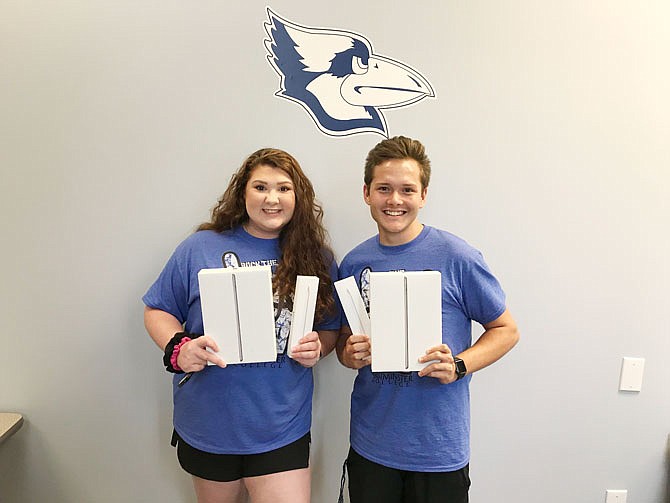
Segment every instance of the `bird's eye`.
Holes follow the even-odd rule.
[[[352,69],[355,74],[363,74],[367,72],[368,68],[368,64],[364,63],[362,59],[363,58],[357,57],[359,56],[354,56],[352,59]]]

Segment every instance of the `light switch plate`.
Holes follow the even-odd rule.
[[[637,392],[641,391],[645,362],[645,358],[640,358],[624,357],[622,363],[619,388],[620,391],[632,391]]]

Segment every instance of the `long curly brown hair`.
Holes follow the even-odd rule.
[[[211,230],[222,232],[243,225],[249,220],[245,202],[245,192],[251,173],[257,166],[266,165],[280,169],[288,175],[293,183],[295,195],[295,209],[290,222],[281,229],[279,237],[280,257],[273,280],[273,289],[282,303],[288,302],[294,294],[297,275],[307,275],[316,276],[320,279],[317,301],[316,320],[322,320],[334,311],[333,285],[330,273],[330,265],[334,259],[334,255],[328,243],[327,233],[322,223],[324,211],[316,201],[313,186],[294,157],[281,149],[265,148],[252,153],[232,177],[226,190],[212,210],[210,221],[200,224],[196,231]]]

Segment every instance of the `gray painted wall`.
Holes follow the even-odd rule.
[[[438,98],[386,113],[391,133],[415,136],[426,143],[435,171],[422,221],[456,232],[481,249],[503,283],[522,332],[522,343],[502,362],[476,375],[473,382],[472,502],[603,502],[606,488],[627,488],[629,503],[668,502],[668,438],[670,423],[669,239],[670,151],[670,4],[664,1],[363,2],[344,0],[338,5],[296,0],[277,0],[271,7],[299,23],[358,31],[370,39],[378,52],[411,64],[431,80]],[[0,448],[0,502],[193,501],[189,478],[181,472],[168,442],[171,430],[171,390],[157,349],[143,330],[141,297],[177,243],[202,221],[244,156],[261,146],[277,146],[293,153],[307,170],[327,213],[327,221],[338,257],[375,231],[361,198],[362,158],[381,137],[368,134],[334,140],[321,134],[299,106],[273,96],[279,80],[264,58],[264,2],[66,1],[6,1],[0,3],[0,142],[3,280],[0,307],[5,328],[0,351],[0,409],[24,413],[25,427]],[[331,356],[318,365],[312,462],[314,502],[335,501],[348,433],[348,398],[353,376]],[[647,358],[642,393],[618,393],[620,363],[623,356]]]

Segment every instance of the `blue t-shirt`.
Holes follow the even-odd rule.
[[[174,428],[183,440],[197,449],[218,454],[252,454],[270,451],[288,444],[300,438],[309,431],[311,424],[313,381],[312,369],[304,367],[287,356],[286,343],[290,327],[291,306],[281,306],[275,303],[275,313],[278,356],[275,362],[228,365],[225,369],[213,365],[195,374],[182,388],[176,385],[182,376],[175,376],[173,382],[174,414]],[[273,273],[280,257],[279,239],[261,239],[250,235],[241,227],[226,232],[202,231],[192,234],[178,246],[156,281],[144,296],[143,301],[147,306],[170,313],[183,323],[186,332],[202,335],[203,327],[197,272],[204,268],[237,267],[260,265],[271,265]],[[336,330],[340,326],[339,312],[317,326],[317,330]],[[331,277],[336,278],[337,270],[335,262],[331,266]]]
[[[372,372],[369,365],[358,370],[351,398],[351,416],[350,439],[353,449],[366,458],[382,465],[403,470],[427,472],[442,472],[459,470],[469,463],[470,415],[469,376],[445,386],[433,377],[419,377],[417,372]],[[381,246],[378,235],[357,246],[343,259],[339,269],[339,278],[354,276],[361,290],[365,303],[369,308],[369,271],[441,271],[442,289],[442,341],[457,355],[472,345],[471,320],[485,324],[498,318],[506,309],[504,292],[484,261],[481,253],[453,234],[425,226],[419,236],[409,243],[397,246]]]

